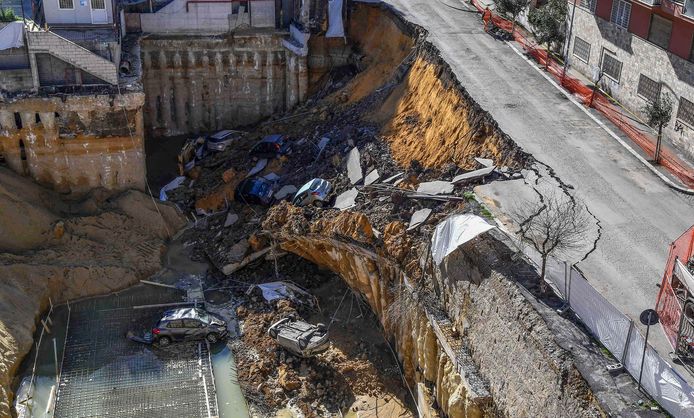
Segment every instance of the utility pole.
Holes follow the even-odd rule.
[[[570,23],[569,28],[565,50],[564,59],[564,64],[562,72],[561,81],[563,82],[568,66],[570,50],[572,30],[573,29],[574,17],[576,9],[576,3],[581,0],[573,0],[573,4]]]

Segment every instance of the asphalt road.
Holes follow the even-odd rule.
[[[617,307],[637,322],[639,313],[654,306],[670,243],[694,223],[694,198],[673,191],[589,117],[571,102],[509,46],[483,32],[480,15],[472,12],[472,7],[455,0],[390,0],[383,0],[409,20],[425,28],[429,33],[428,39],[438,48],[461,82],[475,100],[496,119],[501,129],[512,137],[514,141],[538,160],[554,169],[558,178],[573,188],[574,195],[582,199],[599,222],[601,229],[596,249],[579,265],[592,285]],[[494,199],[499,210],[507,209],[515,193],[512,187],[489,189],[489,199]],[[666,358],[671,348],[658,326],[652,341],[656,349]]]

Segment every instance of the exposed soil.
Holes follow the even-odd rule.
[[[242,338],[233,345],[239,372],[239,379],[255,414],[270,417],[289,405],[307,417],[328,416],[339,416],[352,408],[357,410],[379,402],[382,408],[387,404],[398,412],[397,416],[413,416],[411,400],[402,382],[398,366],[383,335],[378,320],[363,301],[351,292],[340,278],[294,255],[288,255],[277,261],[278,278],[274,275],[275,263],[265,262],[245,273],[262,281],[290,280],[309,290],[316,298],[320,309],[314,309],[285,300],[269,303],[257,296],[242,296],[245,301],[236,311],[241,324]],[[313,358],[303,360],[287,352],[267,335],[267,329],[273,322],[294,313],[311,323],[323,323],[329,326],[331,349]]]

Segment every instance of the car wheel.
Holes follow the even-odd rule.
[[[214,333],[211,333],[207,334],[206,339],[209,343],[213,344],[219,341],[219,336],[218,334],[213,332]]]
[[[171,340],[170,338],[166,336],[162,336],[157,339],[157,342],[160,347],[166,347],[170,345],[171,344]]]
[[[313,203],[314,206],[318,208],[323,208],[325,206],[325,202],[321,200],[315,200]]]

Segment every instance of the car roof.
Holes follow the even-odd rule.
[[[222,139],[234,133],[234,131],[230,130],[222,130],[210,136],[210,138],[215,139]]]
[[[297,196],[309,190],[316,190],[321,183],[322,185],[322,182],[327,182],[326,180],[319,178],[314,178],[303,185],[295,194],[295,196]]]
[[[181,319],[202,319],[203,315],[207,315],[207,313],[203,311],[196,308],[179,308],[176,309],[165,311],[162,317],[162,320],[168,320],[166,321]]]
[[[283,139],[283,135],[281,134],[275,134],[264,137],[260,142],[262,143],[269,142],[277,142]]]

